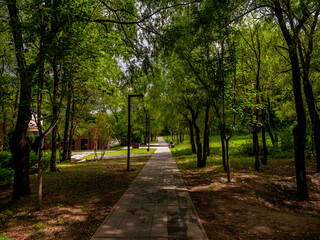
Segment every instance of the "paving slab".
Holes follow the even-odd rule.
[[[207,239],[206,234],[197,216],[197,214],[173,157],[166,143],[162,137],[158,137],[159,146],[154,154],[128,189],[93,236],[91,240],[114,239]]]

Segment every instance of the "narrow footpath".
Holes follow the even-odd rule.
[[[207,239],[206,235],[199,221],[188,192],[185,187],[179,171],[167,144],[162,137],[158,138],[159,143],[159,147],[140,173],[94,235],[91,240],[108,239],[185,239]]]

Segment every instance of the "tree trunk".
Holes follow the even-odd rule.
[[[222,127],[220,127],[220,136],[222,151],[222,159],[224,171],[227,172],[226,154],[225,141],[224,143],[225,136],[224,129],[223,131]]]
[[[54,84],[53,91],[52,108],[52,112],[54,119],[53,121],[58,121],[58,107],[57,98],[59,84],[58,67],[57,61],[57,57],[55,56],[53,59],[52,65],[53,71]],[[56,161],[57,141],[57,137],[56,137],[58,129],[58,125],[57,125],[53,128],[52,132],[51,149],[51,153],[50,170],[53,172],[57,171],[56,170]]]
[[[145,145],[149,144],[148,143],[148,140],[147,142],[149,134],[148,133],[148,114],[146,114],[146,117],[145,122],[146,120],[145,129],[144,144]]]
[[[263,165],[266,165],[267,163],[267,157],[268,153],[266,141],[266,130],[265,123],[262,128],[262,133],[263,149],[263,156],[262,161],[261,161]],[[265,119],[265,110],[263,110],[263,122]]]
[[[254,151],[255,153],[255,170],[258,171],[260,170],[260,158],[259,139],[259,125],[258,127],[259,119],[259,110],[257,107],[255,110],[255,116],[256,124],[255,122],[253,141],[255,145]],[[260,78],[261,58],[261,53],[259,35],[259,31],[257,31],[257,36],[256,34],[257,40],[257,46],[258,50],[257,52],[255,51],[257,63],[256,83],[256,92],[257,94],[256,99],[256,103],[257,105],[260,104],[260,95],[259,97],[260,89]]]
[[[201,133],[200,129],[197,124],[196,122],[198,114],[199,113],[195,113],[194,109],[189,105],[187,108],[190,110],[192,117],[192,124],[194,128],[196,133],[196,137],[197,153],[197,167],[200,168],[205,167],[201,164],[203,164],[202,159],[202,150],[201,137]]]
[[[268,101],[267,110],[268,110],[269,122],[271,123],[271,127],[274,129],[275,129],[275,125],[273,117],[273,114],[271,108],[270,97],[268,97]],[[269,124],[266,124],[266,128],[268,132],[272,142],[273,146],[278,146],[278,139],[277,134],[275,137],[272,132]]]
[[[56,164],[57,148],[57,135],[58,127],[57,125],[53,128],[52,132],[51,149],[51,154],[50,167],[50,171],[54,172],[58,169],[56,169]]]
[[[207,136],[207,156],[210,156],[210,127],[208,127],[209,129]]]
[[[202,152],[201,135],[200,128],[197,126],[195,122],[193,122],[194,128],[195,128],[196,136],[197,153],[197,166],[198,168],[202,168],[206,166],[203,165],[202,156]]]
[[[75,101],[73,97],[72,102],[71,119],[71,123],[69,136],[68,153],[68,161],[71,161],[72,149],[72,145],[74,130],[74,121],[75,105]]]
[[[296,45],[294,44],[289,45],[290,53],[289,51],[291,61],[292,69],[292,78],[296,109],[297,117],[297,124],[293,130],[294,138],[295,160],[296,175],[297,185],[297,194],[300,200],[304,200],[308,198],[308,191],[306,174],[305,163],[305,156],[306,134],[306,118],[304,105],[302,95],[301,83],[300,74],[300,69],[298,57],[296,51]]]
[[[210,110],[210,106],[208,105],[206,106],[205,121],[204,138],[203,149],[202,166],[205,167],[206,165],[207,158],[208,154],[208,149],[209,143],[208,145],[209,139],[209,124]]]
[[[41,132],[40,134],[40,140],[38,150],[38,171],[37,188],[37,201],[36,210],[40,210],[41,209],[42,195],[43,174],[43,155],[44,141],[44,137],[45,137]]]
[[[303,101],[301,85],[300,68],[298,55],[297,50],[297,41],[298,37],[297,33],[299,33],[300,29],[293,29],[293,35],[291,35],[283,18],[283,11],[280,4],[279,0],[274,2],[275,4],[274,8],[275,14],[278,20],[280,28],[287,43],[292,70],[292,81],[296,112],[297,116],[297,125],[293,128],[294,139],[295,161],[296,174],[297,188],[297,195],[299,199],[303,200],[308,199],[308,191],[306,174],[305,163],[305,155],[306,133],[306,118],[304,105]]]
[[[5,109],[5,107],[4,103],[2,103],[3,119],[2,131],[3,139],[3,146],[1,150],[2,151],[6,151],[7,149],[7,131],[6,129],[7,117]]]
[[[255,159],[255,170],[258,171],[260,170],[260,163],[259,154],[260,156],[259,151],[259,145],[258,130],[258,126],[256,126],[254,127],[253,138],[254,145]]]
[[[67,160],[68,148],[68,142],[69,130],[70,120],[70,116],[71,100],[72,94],[71,92],[68,92],[67,105],[66,110],[65,127],[64,131],[63,146],[63,152],[62,161],[66,161]],[[71,90],[71,80],[69,79],[68,87],[69,91]]]
[[[189,120],[188,123],[189,121],[189,126],[190,138],[190,142],[192,149],[192,153],[196,153],[196,147],[194,139],[194,135],[192,121]]]
[[[31,93],[31,73],[27,67],[27,64],[24,55],[22,29],[18,12],[15,0],[8,0],[6,1],[9,14],[9,22],[13,37],[20,80],[20,95],[18,111],[18,115],[14,131],[9,143],[13,159],[15,173],[14,174],[14,182],[13,199],[17,200],[22,196],[30,193],[29,172],[29,162],[30,144],[27,135],[27,131],[31,115],[30,105],[32,100]]]
[[[316,100],[313,92],[312,85],[309,78],[311,55],[313,51],[313,40],[316,27],[318,21],[319,9],[315,12],[315,16],[310,33],[308,44],[308,50],[305,52],[305,56],[303,53],[301,42],[299,42],[299,46],[300,60],[302,64],[303,72],[303,85],[304,93],[308,107],[309,111],[310,119],[311,119],[314,142],[316,152],[317,166],[316,171],[320,173],[320,122],[319,115],[316,108]]]
[[[229,143],[230,137],[229,139],[225,139],[226,148],[226,152],[227,168],[227,173],[228,183],[232,182],[231,181],[230,174],[230,165],[229,150]]]
[[[40,54],[39,75],[38,82],[37,105],[37,126],[39,134],[38,158],[38,167],[37,198],[37,202],[36,209],[39,210],[41,209],[42,195],[42,189],[43,167],[43,156],[44,140],[45,136],[44,133],[41,118],[42,120],[42,92],[44,80],[45,68],[45,62],[46,50],[45,46],[46,38],[46,18],[43,13],[41,9],[41,5],[40,4],[39,8],[41,15],[40,22],[41,30],[40,47],[39,52],[40,50]]]

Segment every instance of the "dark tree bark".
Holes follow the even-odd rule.
[[[29,172],[29,162],[30,144],[26,134],[31,116],[30,104],[32,99],[31,94],[31,81],[33,72],[32,71],[32,66],[27,67],[26,59],[23,54],[24,52],[22,30],[20,20],[15,0],[7,0],[6,2],[9,13],[9,22],[13,37],[20,80],[20,95],[18,111],[18,115],[14,131],[9,143],[13,159],[14,167],[15,171],[14,176],[14,182],[13,199],[17,200],[22,196],[30,193]]]
[[[225,140],[225,135],[224,130],[222,126],[219,127],[221,145],[222,149],[222,159],[224,171],[227,172],[226,154],[226,148],[224,138]]]
[[[260,95],[259,97],[260,89],[260,79],[261,59],[261,52],[259,35],[259,31],[258,30],[256,35],[257,43],[257,48],[258,49],[254,48],[254,52],[256,57],[257,64],[256,81],[256,87],[255,85],[257,95],[256,100],[256,105],[260,104]],[[255,170],[258,171],[260,170],[260,158],[259,139],[259,133],[260,127],[258,126],[259,122],[259,109],[257,108],[256,107],[255,114],[256,121],[254,129],[254,134],[255,152]],[[252,41],[253,47],[254,45],[253,34],[252,36],[251,34]]]
[[[195,113],[194,109],[189,105],[186,107],[190,110],[192,118],[192,124],[195,130],[196,136],[197,154],[197,166],[198,168],[202,168],[206,166],[203,166],[202,155],[202,149],[201,136],[201,132],[199,127],[196,122],[198,114],[199,113]]]
[[[37,193],[37,202],[36,209],[39,210],[41,209],[42,196],[43,170],[43,157],[44,141],[46,134],[44,131],[42,124],[42,97],[43,99],[42,93],[44,81],[45,69],[46,46],[45,46],[47,35],[47,26],[46,28],[47,18],[40,7],[43,5],[39,5],[39,11],[41,15],[40,20],[40,35],[41,33],[40,42],[40,47],[39,51],[40,55],[39,70],[38,82],[37,103],[37,125],[39,136],[39,144],[37,153],[38,155],[38,170]]]
[[[208,105],[206,106],[205,121],[204,138],[203,149],[202,166],[205,167],[206,165],[207,158],[208,154],[208,149],[209,143],[208,145],[209,139],[209,126],[210,110],[210,106]]]
[[[3,139],[3,149],[2,147],[1,151],[6,151],[7,149],[7,129],[6,125],[7,121],[7,117],[5,109],[5,107],[4,103],[2,103],[3,119],[2,131]]]
[[[258,126],[256,126],[254,127],[253,138],[254,145],[255,159],[255,170],[258,171],[260,170],[260,163],[259,154],[260,156],[259,143],[258,135],[259,129],[258,131]]]
[[[262,115],[262,120],[263,124],[262,131],[263,150],[263,157],[261,161],[262,164],[265,165],[267,164],[267,157],[268,153],[266,141],[266,127],[265,120],[266,122],[265,115],[266,117],[266,112],[267,111],[263,110]]]
[[[226,140],[225,138],[226,152],[227,168],[227,175],[228,183],[232,182],[231,181],[230,174],[230,164],[229,149],[229,142],[230,138],[227,138]]]
[[[189,130],[190,138],[190,142],[192,149],[192,153],[196,153],[196,147],[195,143],[194,138],[193,126],[192,121],[188,120],[189,124]]]
[[[297,195],[299,199],[303,200],[308,199],[308,191],[306,174],[305,163],[305,156],[306,134],[306,118],[304,105],[303,101],[299,60],[297,49],[297,45],[298,35],[303,25],[303,21],[306,21],[305,17],[299,21],[299,25],[293,29],[292,28],[293,33],[291,34],[283,17],[283,11],[281,6],[279,0],[278,0],[273,3],[275,3],[274,8],[275,14],[284,37],[288,46],[288,50],[291,63],[292,71],[292,82],[295,102],[295,106],[297,115],[297,125],[293,128],[294,140],[295,160],[295,164],[297,187]],[[289,17],[293,17],[290,14]]]
[[[274,120],[274,115],[271,109],[270,97],[268,97],[268,101],[267,108],[268,112],[269,122],[270,123],[266,124],[266,128],[271,139],[273,146],[278,146],[278,138],[277,133],[273,134],[271,129],[270,126],[271,123],[271,127],[274,129],[276,128]]]
[[[149,135],[148,132],[148,114],[146,114],[146,117],[145,122],[146,120],[145,129],[144,144],[145,145],[149,144],[147,142],[147,140]]]
[[[310,118],[311,119],[314,142],[316,153],[317,166],[316,171],[320,173],[320,122],[319,115],[316,108],[316,100],[312,89],[312,85],[309,78],[310,67],[311,59],[311,55],[313,51],[313,45],[314,35],[316,27],[318,21],[319,11],[319,7],[315,14],[315,15],[308,40],[308,49],[303,52],[302,45],[300,41],[298,45],[299,47],[300,60],[302,65],[303,73],[303,87],[307,104],[308,106]]]
[[[72,95],[72,102],[71,117],[70,122],[71,122],[69,135],[68,152],[68,161],[71,161],[72,149],[72,144],[74,132],[75,123],[74,125],[75,117],[75,100]],[[89,142],[88,144],[90,144]]]
[[[52,107],[53,121],[58,121],[57,117],[58,115],[59,109],[57,100],[58,98],[59,78],[59,72],[58,67],[57,58],[58,57],[54,56],[52,64],[53,72],[54,83],[52,101]],[[57,142],[57,137],[58,125],[57,125],[53,128],[52,132],[51,149],[51,153],[50,170],[53,172],[57,171],[56,170],[56,162]]]
[[[66,161],[67,160],[68,148],[68,139],[69,133],[70,117],[71,101],[72,97],[71,88],[71,79],[69,79],[68,88],[69,90],[67,100],[66,114],[65,123],[64,133],[63,144],[63,150],[62,161]]]

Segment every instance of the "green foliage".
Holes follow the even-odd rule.
[[[8,238],[4,235],[0,235],[0,240],[13,240],[10,238]]]
[[[142,141],[142,136],[140,132],[138,131],[132,131],[132,136],[131,134],[132,138],[132,143],[141,143]]]
[[[1,168],[0,171],[0,183],[11,183],[13,181],[14,171],[11,169]]]
[[[250,156],[254,156],[254,151],[253,144],[252,140],[249,140],[245,141],[245,143],[242,143],[239,147],[240,152],[245,155]]]
[[[14,170],[12,155],[10,152],[6,151],[1,153],[0,154],[0,182],[2,181],[7,182],[11,182],[11,181],[13,177],[13,168]],[[30,174],[33,174],[37,172],[37,168],[38,158],[37,154],[33,151],[31,151],[30,154],[30,159],[29,166]],[[47,170],[50,165],[51,155],[51,151],[48,150],[43,152],[43,170]]]
[[[4,152],[0,152],[0,167],[3,168],[12,169],[14,168],[12,160],[12,156],[11,152],[7,151],[2,151]]]
[[[37,173],[38,159],[38,158],[37,154],[33,151],[31,151],[30,154],[30,174],[34,174]],[[50,165],[51,155],[51,151],[43,151],[43,170],[45,171]]]
[[[0,153],[0,183],[10,183],[12,182],[14,173],[13,168],[12,155],[10,152],[6,151]]]

